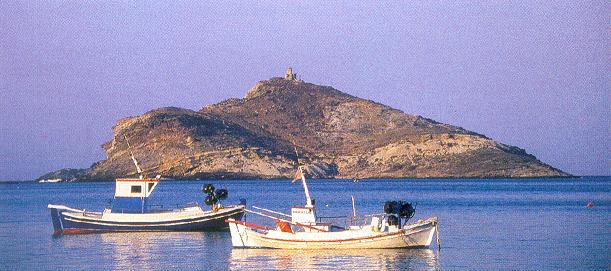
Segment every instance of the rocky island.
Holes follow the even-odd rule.
[[[296,166],[295,145],[310,175],[315,178],[492,178],[561,177],[569,175],[540,161],[520,148],[499,143],[483,135],[416,115],[411,115],[381,104],[349,95],[331,87],[308,83],[300,80],[289,70],[284,78],[278,77],[259,82],[240,99],[231,99],[204,107],[199,111],[177,108],[162,108],[153,110],[142,115],[121,119],[113,128],[114,138],[102,145],[107,155],[107,159],[94,163],[89,169],[56,171],[40,178],[61,177],[62,172],[70,172],[69,179],[88,180],[110,180],[118,177],[136,175],[124,137],[128,138],[140,163],[149,175],[160,175],[174,179],[263,179],[291,177]]]

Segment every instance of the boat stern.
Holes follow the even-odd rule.
[[[64,233],[63,232],[63,228],[61,219],[61,211],[58,209],[49,207],[51,213],[51,217],[54,230],[54,232],[52,232],[56,235]]]
[[[51,213],[51,217],[54,230],[54,235],[63,234],[65,229],[64,225],[65,225],[64,221],[65,221],[64,217],[63,212],[69,211],[70,212],[84,212],[84,210],[80,210],[68,207],[63,205],[59,205],[49,204],[48,207]]]
[[[63,217],[62,212],[66,211],[71,209],[71,208],[61,205],[56,205],[50,204],[49,203],[48,208],[50,210],[52,223],[53,224],[54,232],[55,235],[60,234],[62,234],[64,230],[63,221]]]

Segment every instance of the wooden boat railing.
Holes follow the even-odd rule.
[[[164,213],[175,212],[178,210],[186,209],[187,208],[196,207],[200,206],[199,203],[195,202],[189,202],[191,203],[183,204],[168,205],[158,204],[151,204],[147,205],[148,211],[147,209],[147,213]],[[117,208],[113,209],[113,213],[126,213],[124,209],[115,209]],[[106,209],[111,209],[112,204],[108,204],[110,205],[107,205]],[[129,213],[133,213],[131,209]]]
[[[356,216],[321,216],[317,217],[317,223],[322,223],[336,226],[343,225],[345,230],[351,226],[364,226],[369,224],[372,217],[379,217],[380,221],[388,215],[384,213],[377,213],[375,214],[371,214]],[[274,219],[281,221],[286,221],[278,216],[286,217],[290,219],[291,217],[290,215],[268,209],[263,208],[255,206],[251,206],[255,209],[269,213],[273,214],[273,215],[257,212],[251,210],[245,209],[246,212],[255,214]],[[296,223],[298,227],[299,226],[309,228],[309,226]],[[293,224],[292,222],[289,223]]]
[[[183,204],[167,205],[171,207],[166,207],[162,204],[149,204],[148,207],[150,211],[157,212],[171,212],[177,209],[182,209],[201,206],[196,202],[191,202],[186,204]]]
[[[83,210],[82,215],[86,217],[100,217],[104,214],[102,212],[98,212],[88,211],[84,209]]]
[[[346,229],[350,226],[361,226],[368,225],[370,222],[372,217],[380,217],[381,220],[388,215],[384,213],[375,213],[377,214],[372,214],[356,216],[321,216],[317,217],[317,222],[324,223],[329,223],[337,225],[344,225]]]
[[[244,209],[245,212],[250,213],[261,216],[273,219],[276,221],[284,222],[300,227],[321,232],[328,232],[328,230],[323,229],[299,223],[284,219],[279,217],[264,213],[251,210],[247,209]],[[258,208],[256,209],[264,210],[269,212],[270,210],[265,209],[256,207]]]

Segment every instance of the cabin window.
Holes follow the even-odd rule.
[[[131,193],[141,193],[142,191],[142,187],[140,186],[131,186]]]
[[[152,189],[154,185],[154,183],[148,183],[148,191],[149,193]]]

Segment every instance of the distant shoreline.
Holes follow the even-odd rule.
[[[510,180],[546,179],[571,179],[594,178],[611,178],[611,176],[597,176],[586,175],[582,176],[560,176],[538,177],[484,177],[486,178],[478,177],[438,177],[416,178],[367,178],[359,179],[359,182],[383,180],[459,180],[499,180],[503,179]],[[200,179],[182,178],[162,180],[165,182],[184,181],[251,181],[255,180],[268,181],[273,181],[282,180],[291,181],[287,178],[267,178],[263,179],[251,178],[228,178],[224,179],[214,178]],[[95,183],[114,182],[114,179],[107,179],[103,180],[91,180],[69,181],[62,181],[56,183]],[[21,180],[19,181],[0,181],[0,184],[10,184],[33,183],[40,183],[36,180]],[[353,181],[353,179],[347,178],[311,178],[314,180],[348,181]],[[50,184],[48,183],[41,183],[39,184]]]

